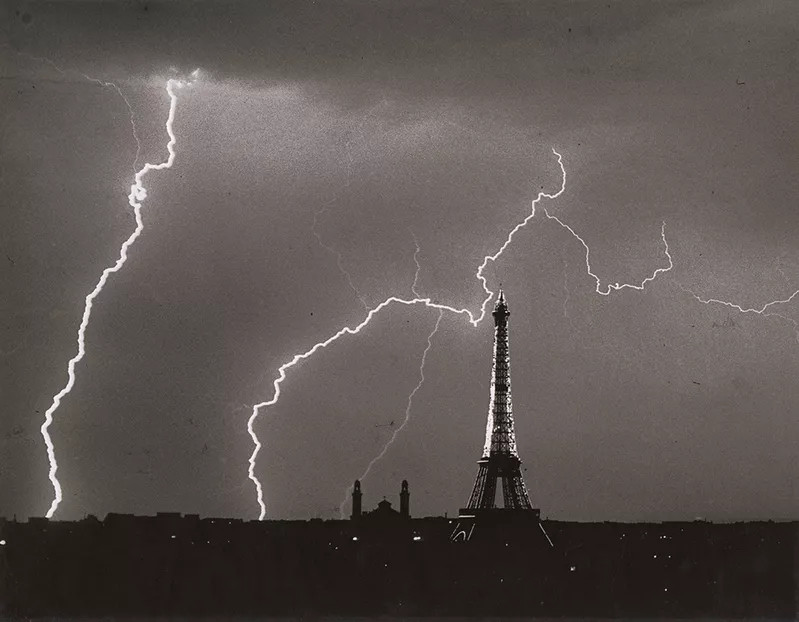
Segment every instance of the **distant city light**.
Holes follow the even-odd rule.
[[[352,541],[358,541],[358,537],[357,536],[353,536],[352,539]]]
[[[2,539],[4,540],[0,540],[0,546],[2,546],[6,545],[6,540]]]
[[[416,536],[413,537],[414,542],[415,541],[420,541],[422,539],[421,536],[416,535]]]
[[[572,572],[576,571],[576,566],[570,566],[570,571]]]

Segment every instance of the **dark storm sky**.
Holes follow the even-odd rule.
[[[580,520],[799,517],[799,403],[798,302],[774,308],[788,320],[700,304],[679,287],[750,307],[788,296],[799,287],[797,136],[799,6],[794,2],[627,2],[456,3],[418,2],[281,3],[113,2],[6,3],[0,11],[4,46],[0,55],[0,271],[2,287],[0,462],[0,514],[43,515],[53,498],[39,425],[53,395],[63,386],[85,297],[135,226],[126,200],[136,146],[120,96],[80,77],[80,72],[116,82],[132,103],[146,161],[165,159],[166,78],[202,68],[201,81],[178,93],[176,165],[146,176],[145,231],[96,302],[76,385],[57,412],[52,428],[65,498],[56,516],[171,510],[253,518],[258,511],[246,464],[253,446],[245,428],[251,404],[267,399],[279,364],[365,316],[360,302],[312,231],[315,213],[323,242],[341,253],[354,284],[371,307],[392,294],[410,296],[415,235],[421,245],[419,291],[444,303],[478,310],[482,295],[474,270],[528,212],[537,190],[557,191],[561,178],[551,147],[561,151],[569,179],[563,196],[541,204],[584,236],[602,283],[639,282],[665,263],[659,229],[664,219],[675,267],[640,291],[596,295],[579,241],[540,214],[486,273],[493,288],[502,280],[511,306],[511,355],[518,444],[532,498],[546,517]],[[280,402],[255,424],[264,445],[257,464],[270,518],[335,516],[346,488],[382,448],[418,380],[419,362],[438,312],[404,307],[384,310],[360,335],[345,338],[289,371]],[[491,318],[475,330],[459,316],[445,315],[427,358],[426,382],[416,396],[410,422],[363,484],[366,507],[397,495],[402,478],[410,480],[414,515],[451,513],[467,501],[483,442],[490,370]],[[49,58],[68,72],[63,76],[47,64],[14,52]]]

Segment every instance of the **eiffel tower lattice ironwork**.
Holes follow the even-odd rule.
[[[497,482],[502,481],[504,510],[528,510],[534,513],[521,472],[521,462],[517,451],[512,408],[508,330],[508,318],[510,313],[501,289],[492,314],[495,322],[495,331],[489,412],[487,422],[485,443],[474,487],[467,506],[461,513],[477,514],[481,511],[497,509],[495,505]]]

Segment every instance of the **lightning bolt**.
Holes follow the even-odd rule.
[[[312,228],[312,232],[320,247],[336,257],[336,263],[340,272],[345,278],[350,288],[361,303],[365,311],[369,310],[368,304],[363,296],[358,290],[354,284],[353,279],[349,271],[344,267],[343,262],[344,261],[342,253],[324,242],[318,229],[318,218],[329,210],[329,206],[337,200],[339,193],[347,189],[352,184],[353,170],[353,158],[350,139],[345,140],[345,149],[347,156],[347,177],[346,181],[322,207],[314,213]],[[377,109],[386,104],[385,100],[372,108],[361,121],[358,126],[358,132],[362,131],[363,126],[375,113]]]
[[[411,410],[414,396],[421,388],[425,381],[424,370],[427,356],[432,346],[432,339],[438,331],[443,315],[444,311],[440,309],[437,320],[433,329],[428,336],[426,348],[424,349],[420,363],[419,372],[419,380],[417,384],[408,396],[404,419],[400,425],[395,428],[391,436],[382,449],[379,454],[372,459],[363,473],[358,479],[362,481],[366,478],[375,464],[382,459],[402,429],[406,426],[410,419]],[[352,490],[351,485],[345,492],[344,499],[339,508],[341,519],[345,516],[344,509]]]
[[[562,159],[562,155],[553,148],[562,176],[561,188],[555,193],[538,192],[536,198],[532,200],[530,214],[510,231],[505,241],[495,253],[484,258],[477,270],[475,275],[482,285],[485,295],[477,315],[465,308],[461,309],[434,302],[430,298],[418,297],[408,299],[392,296],[386,299],[369,311],[364,319],[354,327],[343,327],[326,340],[317,343],[308,350],[295,355],[278,369],[278,375],[273,382],[273,395],[271,399],[255,404],[247,422],[247,430],[253,442],[254,448],[248,461],[248,476],[255,486],[257,503],[260,509],[259,520],[264,520],[266,513],[262,485],[254,472],[256,461],[262,445],[253,427],[262,409],[275,405],[278,401],[281,393],[280,388],[287,375],[287,371],[301,361],[309,358],[318,351],[327,347],[345,335],[355,335],[368,325],[374,316],[387,306],[394,304],[409,306],[420,305],[437,310],[465,316],[474,328],[483,320],[486,314],[486,306],[495,293],[488,288],[487,280],[483,273],[490,262],[495,262],[510,244],[515,234],[527,225],[536,213],[536,206],[544,198],[553,200],[562,195],[566,187],[566,172]],[[586,250],[586,265],[588,272],[597,282],[596,292],[603,295],[626,288],[640,290],[661,273],[670,270],[673,266],[665,235],[665,221],[661,229],[661,234],[669,261],[669,267],[656,269],[652,276],[645,279],[639,284],[609,285],[606,292],[601,291],[600,280],[592,271],[589,260],[590,251],[584,240],[570,227],[554,216],[545,211],[547,218],[554,220],[569,231],[580,241]]]
[[[484,291],[486,295],[482,303],[479,316],[475,318],[470,314],[470,323],[475,327],[484,319],[486,311],[486,306],[495,293],[488,288],[487,281],[483,274],[489,262],[494,263],[502,254],[511,243],[515,234],[527,225],[529,221],[535,217],[537,204],[544,198],[552,200],[556,199],[565,192],[566,184],[566,171],[562,161],[562,155],[553,148],[553,153],[557,158],[558,164],[561,170],[562,178],[561,188],[554,194],[545,193],[540,191],[531,203],[531,210],[528,216],[516,225],[509,233],[505,241],[498,250],[494,254],[484,257],[483,261],[478,268],[475,276],[481,283]],[[572,231],[573,235],[582,241],[577,234]],[[546,210],[544,210],[548,217]]]
[[[790,296],[784,299],[770,301],[759,308],[747,307],[729,301],[713,298],[703,298],[687,288],[678,283],[679,288],[699,302],[706,305],[711,305],[715,304],[728,307],[734,309],[743,314],[750,313],[767,317],[777,317],[792,324],[797,342],[799,344],[799,322],[780,313],[768,311],[770,307],[780,304],[786,304],[792,302],[799,294],[799,290],[794,291]]]
[[[420,295],[417,290],[419,275],[420,277],[421,266],[418,259],[418,255],[420,252],[420,246],[415,234],[411,230],[411,234],[415,245],[415,250],[413,255],[413,259],[416,267],[414,275],[414,279],[411,287],[411,291],[414,296],[419,297]]]
[[[147,163],[135,173],[128,197],[128,203],[133,209],[136,225],[134,230],[121,246],[118,258],[115,263],[104,270],[93,290],[86,296],[82,319],[77,332],[77,354],[68,361],[67,371],[68,379],[66,385],[54,396],[51,404],[45,413],[45,418],[40,430],[45,443],[50,467],[48,476],[54,490],[54,498],[46,515],[47,519],[52,517],[63,498],[61,485],[56,475],[58,469],[53,442],[48,430],[53,422],[53,416],[59,407],[63,398],[72,390],[76,378],[75,373],[76,365],[85,357],[85,335],[90,319],[94,301],[102,290],[111,274],[119,271],[127,260],[128,251],[144,229],[141,212],[143,202],[147,197],[147,192],[143,184],[144,177],[149,171],[171,168],[176,157],[175,146],[177,140],[173,130],[177,99],[174,89],[183,87],[190,83],[170,78],[165,85],[170,101],[169,113],[165,126],[169,139],[167,145],[168,157],[165,161],[155,164]],[[191,76],[197,77],[197,70]]]
[[[665,220],[662,224],[661,229],[661,236],[664,246],[664,253],[668,260],[668,266],[664,268],[657,268],[651,275],[642,280],[640,284],[608,284],[605,290],[602,289],[600,277],[593,272],[590,263],[590,249],[585,240],[581,237],[568,225],[555,216],[551,215],[545,208],[544,212],[547,218],[556,222],[562,227],[567,230],[581,243],[585,250],[585,264],[587,272],[596,282],[595,292],[603,296],[608,296],[611,291],[619,291],[627,288],[642,291],[646,284],[652,281],[660,274],[670,271],[673,267],[673,262],[668,243],[665,234]]]
[[[323,242],[321,235],[317,229],[318,223],[318,218],[324,213],[328,211],[328,206],[335,201],[335,197],[329,200],[319,211],[315,212],[312,227],[312,232],[318,242],[319,246],[336,257],[336,263],[340,272],[345,278],[350,288],[361,303],[367,312],[369,309],[367,302],[355,286],[351,274],[346,269],[343,264],[343,256],[341,252]],[[349,185],[349,180],[346,185]]]

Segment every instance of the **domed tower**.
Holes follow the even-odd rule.
[[[400,513],[403,518],[410,518],[409,501],[409,493],[408,484],[407,480],[403,480],[401,485],[400,500]]]
[[[353,488],[352,497],[352,512],[351,519],[355,520],[361,517],[362,511],[362,498],[361,485],[359,480],[355,480]]]

